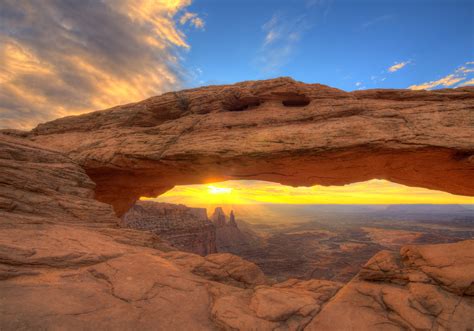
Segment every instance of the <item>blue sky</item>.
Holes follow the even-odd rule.
[[[148,97],[183,88],[286,76],[309,83],[320,83],[346,90],[374,88],[396,88],[429,89],[474,85],[474,1],[441,0],[378,1],[334,0],[252,0],[52,0],[48,1],[26,0],[1,0],[0,5],[0,128],[31,129],[39,123],[65,116],[79,114],[142,100]]]
[[[188,38],[191,48],[185,56],[185,66],[195,73],[187,83],[192,86],[229,83],[245,80],[264,79],[279,76],[289,76],[305,82],[316,82],[347,90],[362,88],[406,88],[410,86],[440,79],[455,72],[459,68],[474,60],[474,1],[389,1],[385,0],[361,1],[336,0],[304,1],[209,1],[203,0],[194,2],[189,10],[199,13],[206,23],[203,31],[189,29]],[[389,72],[388,67],[401,62],[408,62],[404,67],[394,72]],[[273,34],[273,40],[265,39]]]

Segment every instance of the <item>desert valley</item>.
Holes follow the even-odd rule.
[[[229,216],[218,206],[211,215],[203,208],[190,208],[186,206],[148,201],[140,201],[123,217],[126,227],[152,231],[178,249],[202,255],[217,253],[232,253],[254,263],[262,269],[266,276],[276,281],[285,281],[290,278],[307,279],[320,279],[347,282],[355,276],[372,256],[382,250],[397,251],[404,245],[453,243],[474,238],[474,210],[471,206],[451,205],[274,205],[258,206],[258,211],[253,213],[254,207],[250,205],[233,206]]]

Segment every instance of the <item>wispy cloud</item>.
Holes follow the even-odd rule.
[[[270,73],[277,71],[289,61],[303,34],[310,26],[307,21],[305,14],[295,18],[290,18],[286,17],[281,14],[275,14],[261,27],[265,34],[265,35],[258,58],[258,62],[263,72]]]
[[[443,77],[437,80],[425,82],[420,84],[412,85],[407,88],[414,90],[432,89],[438,87],[451,87],[455,85],[460,82],[464,81],[469,78],[469,75],[474,72],[474,61],[469,61],[471,62],[467,62],[462,66],[458,67],[454,72]],[[474,85],[474,79],[471,79],[458,85],[459,86]]]
[[[474,78],[473,78],[469,80],[464,82],[459,85],[460,87],[463,86],[467,86],[474,85]]]
[[[179,21],[182,26],[188,22],[190,22],[191,25],[198,29],[203,29],[205,25],[204,21],[199,17],[197,13],[187,12],[186,12],[180,17]]]
[[[177,19],[190,4],[191,0],[162,1],[144,0],[83,0],[79,1],[59,0],[44,1],[2,0],[0,6],[0,115],[1,127],[28,129],[40,122],[63,116],[104,108],[145,98],[180,86],[184,71],[180,64],[180,51],[189,49],[185,34],[178,28]],[[181,23],[201,29],[205,24],[196,14],[190,12]]]
[[[398,62],[388,68],[388,72],[395,72],[403,68],[410,63],[412,62],[408,60],[409,61]]]
[[[285,65],[289,63],[299,48],[300,43],[306,32],[318,24],[324,24],[330,12],[332,4],[334,0],[305,0],[301,8],[299,14],[288,15],[282,12],[277,12],[272,15],[271,18],[262,25],[262,30],[264,34],[261,45],[256,55],[255,62],[261,72],[266,75],[271,74],[277,74]]]
[[[365,29],[369,28],[369,27],[385,21],[389,20],[394,16],[390,15],[384,15],[377,17],[365,22],[361,25],[361,29]]]
[[[334,0],[307,0],[306,3],[306,8],[308,9],[315,8],[322,11],[322,17],[325,22],[331,10]]]

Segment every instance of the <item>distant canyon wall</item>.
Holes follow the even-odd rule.
[[[249,247],[253,247],[258,241],[258,237],[255,233],[251,233],[240,228],[237,222],[233,211],[230,212],[229,217],[223,212],[222,208],[217,207],[211,217],[211,221],[216,225],[216,245],[219,252],[225,252],[239,255],[244,250],[248,250]]]
[[[166,241],[179,250],[190,252],[204,256],[210,254],[218,252],[229,252],[237,254],[257,240],[248,233],[241,231],[238,226],[233,211],[227,216],[221,207],[217,207],[209,219],[205,208],[193,208],[182,205],[149,201],[138,201],[122,218],[121,225],[133,229],[150,231]]]
[[[158,235],[178,249],[202,255],[212,254],[217,252],[216,241],[216,226],[208,220],[206,209],[202,208],[191,208],[183,205],[179,205],[149,201],[138,201],[122,218],[122,225],[130,228],[150,231]]]

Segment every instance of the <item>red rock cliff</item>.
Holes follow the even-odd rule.
[[[217,252],[216,245],[216,228],[207,217],[206,209],[202,208],[190,208],[183,205],[179,205],[149,201],[138,201],[122,218],[123,225],[130,228],[150,231],[158,235],[169,242],[177,249],[201,255],[205,255]]]

